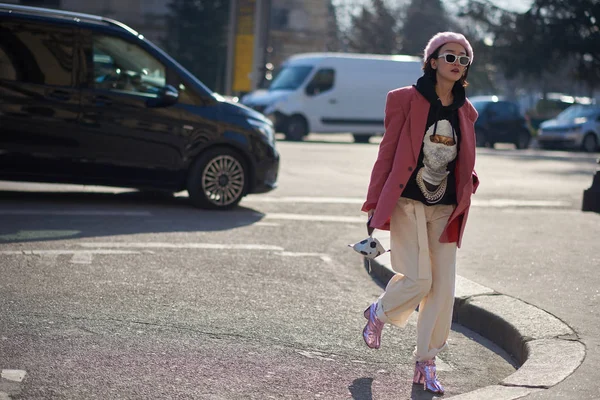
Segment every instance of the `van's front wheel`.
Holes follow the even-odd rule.
[[[308,124],[306,120],[302,116],[298,115],[293,115],[290,119],[287,125],[285,133],[286,140],[293,141],[301,141],[308,133]]]
[[[237,206],[244,194],[248,180],[248,171],[244,159],[234,150],[223,147],[210,149],[200,156],[193,165],[188,178],[187,187],[190,199],[193,205],[200,208],[209,209],[226,210]]]

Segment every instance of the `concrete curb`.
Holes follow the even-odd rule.
[[[458,323],[490,340],[502,348],[515,358],[519,366],[518,370],[497,384],[452,397],[458,400],[478,400],[482,399],[511,400],[550,388],[565,379],[575,371],[584,360],[586,349],[572,329],[559,319],[543,310],[512,297],[500,293],[457,275],[453,321]],[[374,260],[370,261],[372,275],[385,285],[394,274],[391,265],[389,253],[385,253]],[[389,237],[379,238],[385,248],[389,248]],[[364,259],[365,269],[369,268],[368,260]]]

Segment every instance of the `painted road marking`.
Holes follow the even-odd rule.
[[[138,251],[114,250],[21,250],[19,251],[0,251],[0,255],[38,255],[44,257],[44,258],[51,257],[50,264],[54,264],[58,255],[73,255],[69,263],[78,264],[91,264],[93,259],[93,254],[112,255],[117,254],[121,255],[126,254],[142,254]],[[153,253],[150,251],[146,251],[146,253]]]
[[[283,197],[253,196],[244,198],[244,202],[278,203],[322,203],[345,204],[363,204],[365,200],[361,198],[330,197],[317,197],[297,196]]]
[[[267,213],[264,218],[267,219],[288,220],[301,221],[328,222],[358,223],[365,223],[365,217],[354,217],[330,215],[318,215],[310,214],[312,215],[302,214],[274,213]]]
[[[282,225],[280,223],[262,222],[257,222],[251,225],[253,226],[257,226],[272,227],[278,227]]]
[[[96,211],[92,210],[70,211],[39,210],[32,209],[30,210],[25,209],[13,210],[4,210],[0,209],[0,215],[36,215],[59,216],[132,216],[136,217],[143,216],[152,216],[152,213],[145,211]]]
[[[274,254],[284,257],[317,257],[321,259],[323,261],[328,263],[332,263],[333,260],[328,255],[320,253],[298,252],[287,252],[283,251],[285,252],[276,253]]]
[[[236,244],[230,245],[206,243],[176,243],[150,242],[146,243],[142,242],[90,242],[88,243],[78,243],[79,246],[90,248],[151,248],[155,249],[159,248],[174,249],[198,249],[221,250],[231,249],[242,250],[250,250],[275,251],[275,254],[284,257],[317,257],[326,262],[331,263],[332,259],[327,255],[322,253],[302,252],[292,252],[284,251],[284,247],[267,245],[243,244]]]
[[[245,201],[259,203],[318,203],[341,204],[363,204],[365,200],[363,198],[327,197],[283,197],[255,196],[243,199]],[[472,205],[476,207],[569,207],[571,203],[563,201],[535,200],[501,199],[494,199],[486,200],[473,198]],[[278,214],[269,214],[273,216]]]
[[[87,243],[80,243],[77,245],[88,248],[160,248],[183,249],[204,249],[227,250],[255,250],[278,251],[283,251],[284,249],[279,246],[266,245],[248,244],[223,244],[201,243],[175,243],[153,242],[89,242]]]
[[[318,257],[327,262],[332,262],[332,258],[323,253],[301,252],[291,252],[285,251],[283,247],[268,245],[244,244],[235,244],[231,245],[206,243],[175,243],[153,242],[90,242],[86,243],[80,243],[77,245],[88,248],[151,248],[156,249],[160,248],[169,249],[197,249],[220,250],[234,249],[237,250],[250,250],[275,251],[277,255],[285,257]],[[95,249],[94,253],[100,251]],[[84,250],[82,253],[88,252]]]
[[[0,251],[0,254],[7,255],[74,255],[72,256],[79,255],[82,253],[101,254],[105,255],[120,254],[142,254],[138,251],[114,250],[20,250],[18,251]]]
[[[92,262],[92,252],[81,252],[73,255],[71,259],[70,263],[79,264],[91,264]]]
[[[499,208],[516,207],[566,207],[570,206],[570,202],[558,201],[536,200],[527,200],[505,199],[501,199],[479,200],[474,199],[472,202],[472,205],[478,207],[495,207]]]
[[[16,382],[22,382],[26,374],[26,371],[22,370],[3,369],[1,373],[1,378]]]

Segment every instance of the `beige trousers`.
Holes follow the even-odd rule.
[[[427,206],[417,201],[401,197],[396,205],[391,217],[390,235],[391,239],[391,264],[396,273],[388,283],[386,289],[377,302],[377,317],[384,322],[403,327],[418,304],[419,312],[417,327],[417,344],[414,356],[417,361],[424,361],[432,359],[445,348],[451,325],[455,286],[456,252],[456,243],[440,243],[439,238],[455,206],[451,205],[439,205]]]

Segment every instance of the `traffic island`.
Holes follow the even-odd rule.
[[[577,335],[568,325],[553,315],[521,300],[495,291],[463,277],[457,275],[453,321],[479,334],[497,344],[511,355],[517,363],[518,369],[512,374],[496,384],[451,397],[457,400],[478,400],[483,399],[506,400],[514,400],[530,394],[548,389],[564,380],[580,366],[586,354],[586,348]],[[371,274],[385,286],[393,274],[389,252],[369,261],[364,258],[364,265],[368,272],[371,267]],[[379,238],[385,248],[389,248],[389,236]]]

